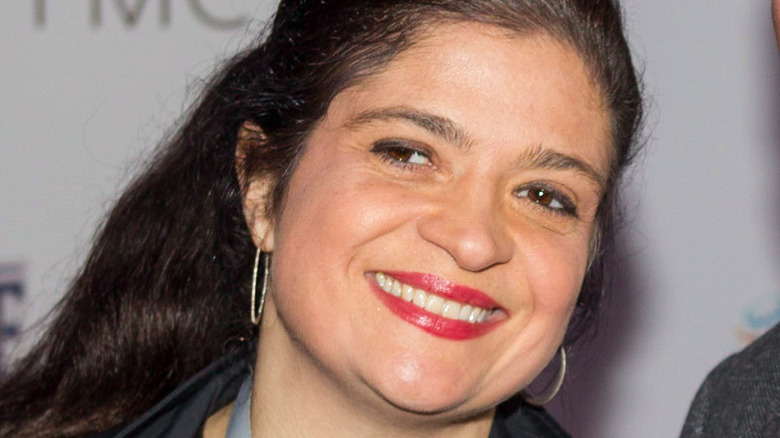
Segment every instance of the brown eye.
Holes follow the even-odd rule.
[[[431,159],[429,154],[419,149],[397,141],[384,141],[378,143],[373,146],[372,151],[391,163],[391,164],[405,166],[431,166]]]
[[[576,206],[571,202],[567,196],[554,189],[538,186],[518,188],[514,193],[518,198],[526,198],[532,202],[554,213],[571,216],[576,216]]]
[[[411,158],[414,153],[414,151],[410,149],[400,148],[395,148],[386,151],[388,157],[398,161],[404,162],[408,162]]]
[[[537,203],[544,206],[550,207],[550,205],[554,200],[554,196],[548,191],[542,188],[535,188],[529,190],[528,194],[528,198]]]

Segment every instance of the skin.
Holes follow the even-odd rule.
[[[437,25],[415,46],[402,53],[382,71],[337,95],[313,133],[291,181],[282,212],[273,220],[262,215],[268,184],[258,180],[250,184],[244,209],[257,246],[273,253],[271,289],[266,299],[254,381],[252,426],[255,436],[322,436],[487,437],[496,405],[528,385],[559,349],[583,280],[611,150],[608,113],[580,58],[568,47],[544,35],[515,37],[500,29],[476,23]],[[476,338],[458,342],[433,335],[391,313],[371,288],[371,273],[378,271],[423,272],[481,291],[500,304],[496,328]],[[433,117],[457,133],[457,137],[443,135],[410,120],[421,115]],[[554,152],[570,166],[546,166],[533,158]],[[556,191],[555,197],[530,197],[539,186]],[[563,199],[577,210],[574,216],[556,208]]]

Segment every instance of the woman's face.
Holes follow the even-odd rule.
[[[579,56],[569,48],[545,36],[516,37],[484,24],[456,24],[436,27],[421,42],[401,54],[376,75],[338,94],[309,138],[306,149],[292,177],[283,210],[269,229],[255,228],[255,235],[268,235],[264,247],[273,251],[272,277],[260,347],[273,345],[273,357],[298,361],[291,369],[322,373],[335,388],[356,403],[415,412],[470,414],[491,407],[528,385],[559,349],[583,280],[611,151],[608,116]]]

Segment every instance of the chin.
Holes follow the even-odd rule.
[[[410,380],[398,379],[382,379],[380,385],[375,386],[374,390],[384,400],[395,408],[404,412],[425,416],[450,416],[447,414],[464,415],[464,411],[481,411],[471,406],[473,399],[473,391],[464,384],[461,379],[445,378],[441,373],[430,376],[418,376],[419,378]],[[486,410],[492,406],[486,406]]]
[[[405,398],[388,397],[384,399],[397,414],[394,421],[402,421],[410,423],[430,424],[431,422],[451,424],[472,419],[484,415],[492,410],[497,403],[492,404],[488,403],[484,404],[475,403],[467,397],[431,397]]]
[[[431,397],[412,399],[414,398],[394,397],[393,399],[389,398],[384,399],[396,408],[402,411],[415,414],[427,416],[433,416],[450,412],[456,411],[463,405],[463,401],[450,398],[429,398]]]

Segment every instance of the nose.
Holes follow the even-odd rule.
[[[435,203],[435,208],[418,219],[417,228],[421,237],[446,251],[454,260],[460,268],[474,272],[481,271],[495,265],[507,263],[513,257],[514,245],[501,219],[500,208],[493,196],[488,196],[471,189],[468,193],[461,192],[441,197]]]

